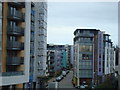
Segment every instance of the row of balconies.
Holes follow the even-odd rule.
[[[21,12],[16,10],[16,11],[13,12],[9,10],[8,13],[8,19],[15,21],[24,21],[25,19],[25,14]]]
[[[8,34],[11,35],[15,35],[24,36],[24,28],[18,27],[19,26],[11,27],[13,26],[8,26]]]
[[[24,64],[24,57],[9,57],[11,56],[7,57],[7,63],[5,64],[10,65],[20,65]]]
[[[7,41],[7,50],[24,50],[24,43],[23,43],[16,41]]]

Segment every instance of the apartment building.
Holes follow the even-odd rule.
[[[26,84],[26,87],[33,88],[44,88],[45,79],[47,75],[47,65],[46,61],[47,53],[46,49],[47,47],[47,39],[46,41],[47,37],[47,3],[45,2],[32,2],[31,5],[31,35],[30,44],[31,42],[30,49],[30,70],[29,83]]]
[[[47,65],[48,69],[47,67],[49,75],[49,76],[53,77],[55,73],[55,68],[54,63],[55,65],[55,59],[54,61],[55,57],[54,58],[55,54],[55,50],[47,50],[47,63],[48,67]]]
[[[67,68],[70,69],[73,63],[72,64],[73,58],[73,46],[71,45],[65,45],[66,57],[66,62],[67,60],[66,64],[67,62]]]
[[[104,34],[104,49],[103,47],[104,51],[103,54],[104,52],[103,61],[104,62],[103,71],[105,76],[115,72],[115,47],[113,46],[113,42],[111,41],[110,36],[109,34]]]
[[[118,2],[118,47],[120,48],[120,2]],[[119,88],[120,90],[120,50],[119,51],[118,58],[119,56],[118,60],[118,64],[115,69],[116,69],[116,70],[118,73],[118,78]]]
[[[0,73],[2,70],[2,2],[0,2]]]
[[[63,45],[59,45],[47,44],[47,46],[48,58],[47,58],[50,62],[50,66],[49,64],[50,68],[49,69],[51,70],[48,70],[50,74],[50,76],[53,76],[59,74],[62,70],[62,64],[63,56],[62,51],[64,48],[64,46]],[[52,73],[53,73],[53,74],[52,75]]]
[[[114,55],[115,57],[114,48],[112,44],[112,43],[108,37],[105,35],[109,35],[107,34],[103,34],[105,33],[99,30],[93,29],[76,29],[74,33],[75,36],[74,41],[74,76],[73,81],[74,79],[74,84],[78,86],[84,83],[87,83],[88,85],[93,84],[98,85],[104,81],[105,77],[106,74],[110,74],[114,72],[115,66],[115,62]],[[107,37],[107,41],[106,38],[106,36]],[[105,66],[108,65],[110,66]],[[107,45],[106,43],[107,42]]]
[[[119,62],[120,56],[119,58],[120,52],[120,48],[117,46],[116,45],[115,52],[115,76],[117,80],[116,79],[116,84],[115,84],[117,88],[116,90],[119,90],[120,86],[119,83],[120,85],[120,81],[119,78],[120,80],[119,75],[120,75],[119,72],[119,66],[120,60]]]
[[[29,81],[29,68],[30,50],[30,16],[31,6],[29,3],[21,2],[0,2],[0,38],[0,54],[2,58],[0,60],[0,70],[1,68],[0,80],[2,80],[2,82],[0,82],[0,87],[1,85],[3,89],[6,88],[23,88],[25,83]]]

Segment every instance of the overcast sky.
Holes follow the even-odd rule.
[[[74,36],[73,32],[78,28],[88,28],[101,29],[99,30],[104,31],[112,36],[111,37],[111,38],[115,45],[118,43],[118,7],[117,3],[109,2],[58,2],[48,2],[48,24],[47,39],[48,43],[59,44],[73,44],[73,40]]]

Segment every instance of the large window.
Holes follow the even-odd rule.
[[[91,54],[82,54],[82,60],[92,60],[93,59],[93,55]]]
[[[92,46],[90,45],[81,45],[80,48],[80,52],[92,52]]]

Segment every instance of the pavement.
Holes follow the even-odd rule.
[[[51,78],[48,82],[49,84],[49,82],[53,82],[54,79],[55,81],[56,77]]]

